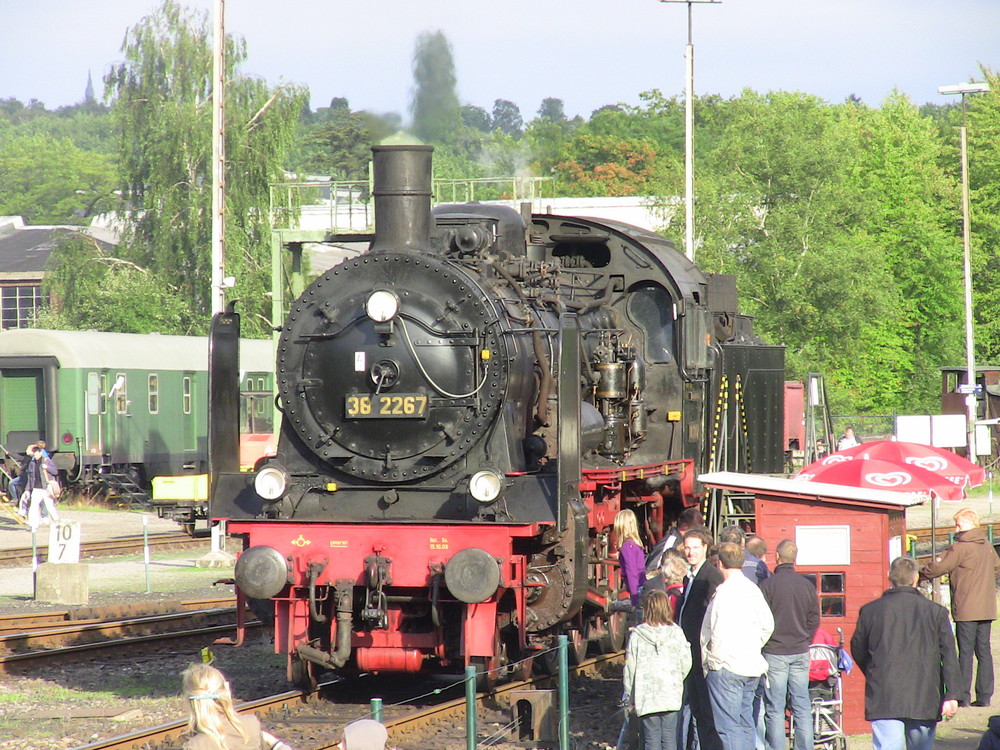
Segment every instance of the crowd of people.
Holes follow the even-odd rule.
[[[641,624],[633,628],[626,652],[624,704],[641,728],[643,750],[789,750],[811,750],[814,745],[810,679],[810,647],[831,637],[820,629],[820,605],[816,582],[796,571],[797,545],[788,538],[776,544],[773,571],[766,565],[767,542],[737,526],[725,527],[714,539],[697,509],[688,509],[645,555],[643,575],[635,575],[643,542],[637,533],[620,536],[622,577],[632,601],[641,609]],[[996,577],[1000,572],[1000,560],[980,526],[975,511],[965,507],[955,515],[955,544],[922,568],[912,557],[899,557],[890,564],[888,591],[862,608],[846,661],[852,657],[866,677],[865,718],[872,723],[875,750],[931,750],[938,721],[952,717],[961,705],[989,706],[993,691],[993,665],[989,644],[992,621],[996,619]],[[946,609],[923,595],[917,583],[949,573],[954,633]],[[637,526],[633,512],[624,509],[614,527],[632,530]],[[983,737],[983,750],[997,747],[1000,724]],[[971,694],[975,670],[975,701]]]

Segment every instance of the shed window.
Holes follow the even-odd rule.
[[[845,573],[839,572],[835,573],[821,573],[819,579],[820,607],[822,616],[835,617],[843,617],[846,613],[846,593]]]
[[[148,410],[150,414],[158,414],[159,401],[158,374],[148,374]]]

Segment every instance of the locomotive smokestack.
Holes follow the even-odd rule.
[[[397,250],[402,249],[426,252],[430,250],[431,208],[431,157],[434,147],[417,145],[381,145],[373,147],[373,188],[375,216],[375,238],[370,251]]]

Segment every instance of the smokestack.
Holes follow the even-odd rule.
[[[380,145],[373,147],[373,188],[375,219],[375,238],[370,251],[408,250],[430,252],[431,208],[431,168],[433,147],[420,145]]]

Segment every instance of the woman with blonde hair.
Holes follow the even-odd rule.
[[[620,575],[630,596],[634,607],[639,607],[641,603],[640,591],[645,578],[645,552],[638,528],[637,520],[634,512],[630,509],[625,509],[618,512],[614,520],[613,529],[618,548]]]
[[[239,715],[234,707],[230,685],[219,670],[207,664],[192,664],[182,674],[183,692],[188,704],[189,718],[188,727],[194,734],[185,746],[185,750],[291,750],[287,745],[261,729],[259,720],[255,715]]]

